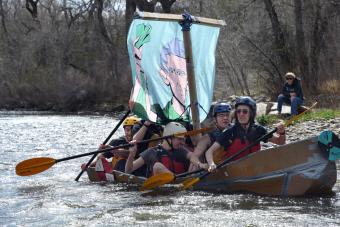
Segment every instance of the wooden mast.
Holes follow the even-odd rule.
[[[192,115],[192,119],[193,129],[200,129],[199,115],[198,102],[197,97],[196,86],[193,59],[191,40],[191,34],[190,32],[191,26],[193,22],[191,15],[187,13],[184,14],[183,15],[183,21],[180,22],[181,28],[182,26],[184,45],[185,53],[186,65],[188,82],[190,98],[190,104]]]
[[[196,89],[195,74],[194,69],[191,40],[190,28],[192,23],[196,23],[213,26],[222,26],[226,25],[225,21],[208,18],[191,16],[190,14],[186,13],[182,15],[170,14],[153,13],[145,12],[137,12],[138,17],[145,19],[173,21],[178,21],[182,27],[185,52],[186,64],[187,73],[190,99],[192,118],[193,129],[195,130],[200,128],[198,103]]]

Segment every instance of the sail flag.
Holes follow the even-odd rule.
[[[185,53],[182,28],[177,21],[161,21],[141,19],[134,19],[130,27],[127,40],[128,51],[131,65],[133,86],[129,102],[129,106],[131,111],[143,119],[147,119],[154,122],[163,122],[180,120],[190,122],[192,119],[190,111],[190,99],[188,87]],[[197,93],[199,120],[201,122],[205,119],[209,111],[212,99],[215,79],[215,51],[219,33],[219,28],[200,24],[192,24],[190,33]]]

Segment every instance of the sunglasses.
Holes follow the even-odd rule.
[[[244,114],[248,114],[249,110],[248,112],[248,109],[237,109],[236,112],[238,114],[243,113]]]
[[[293,78],[286,78],[286,80],[293,80]]]

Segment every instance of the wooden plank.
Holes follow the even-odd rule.
[[[146,12],[136,12],[137,16],[144,19],[161,20],[181,21],[183,21],[183,17],[182,15],[172,14],[154,13]],[[210,18],[200,17],[195,16],[191,16],[193,21],[193,23],[215,26],[225,26],[226,24],[227,23],[223,20],[214,19]]]
[[[198,106],[195,104],[198,103],[196,89],[195,75],[192,54],[191,38],[190,31],[183,31],[183,35],[185,51],[185,55],[187,72],[188,84],[189,88],[190,100],[192,115],[192,119],[193,129],[195,130],[200,129],[199,117]]]

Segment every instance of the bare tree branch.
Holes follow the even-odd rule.
[[[26,8],[30,13],[34,20],[35,19],[36,19],[38,15],[38,12],[37,5],[39,1],[40,0],[26,0]]]

